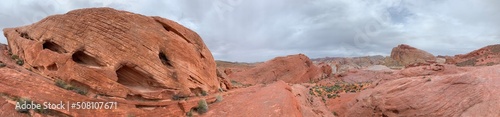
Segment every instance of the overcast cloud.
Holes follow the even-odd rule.
[[[62,0],[43,1],[34,0],[11,0],[0,3],[0,28],[15,27],[34,23],[49,15],[62,14],[74,9],[93,7],[108,7],[153,16],[159,16],[173,20],[197,32],[204,40],[216,59],[221,60],[247,62],[264,61],[279,56],[301,53],[305,54],[312,58],[331,56],[342,57],[348,57],[370,55],[389,55],[392,48],[403,43],[425,50],[435,55],[448,55],[463,54],[485,46],[500,43],[500,6],[500,2],[496,0],[411,0],[406,1],[398,0],[209,0],[171,0],[159,1],[155,0],[129,1],[95,0],[70,1]],[[0,43],[7,43],[5,36],[0,36]]]

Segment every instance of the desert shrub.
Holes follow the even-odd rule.
[[[19,57],[18,55],[12,55],[11,58],[12,60],[16,60],[20,58]]]
[[[55,81],[55,85],[61,88],[65,89],[69,88],[67,86],[69,85],[67,84],[62,80],[58,79],[56,80]]]
[[[16,104],[19,103],[21,105],[27,104],[31,102],[31,100],[26,98],[17,98],[16,100],[15,98]],[[29,113],[29,109],[16,109],[17,112],[22,113]]]
[[[496,46],[495,46],[490,50],[494,53],[500,53],[500,46],[498,45]]]
[[[327,94],[328,99],[329,98],[332,98],[341,97],[337,94]]]
[[[332,113],[334,116],[338,116],[338,114],[334,111]]]
[[[81,88],[75,88],[75,86],[72,90],[72,91],[77,93],[81,95],[87,95],[88,93],[89,92],[85,89]]]
[[[29,104],[33,101],[27,98],[17,98],[15,99],[14,100],[21,105],[25,104]],[[42,114],[46,114],[50,111],[46,109],[45,109],[42,107],[33,109],[34,111],[34,112]],[[29,109],[16,109],[17,112],[22,113],[29,113]],[[35,104],[37,103],[32,102]]]
[[[201,114],[208,112],[208,105],[205,99],[201,99],[198,103],[197,112]]]
[[[191,110],[188,112],[186,112],[186,116],[188,117],[192,117],[193,115],[193,111]]]
[[[216,98],[216,102],[220,102],[224,100],[223,99],[222,95],[217,95]]]
[[[17,64],[21,66],[25,63],[24,62],[22,58],[21,58],[17,55],[11,55],[11,59],[16,61],[16,65]]]
[[[456,66],[464,67],[462,66],[475,66],[476,64],[476,59],[469,59],[469,60],[458,63],[457,62]]]
[[[0,68],[2,68],[6,66],[6,64],[1,62],[0,63]]]
[[[493,62],[489,62],[485,65],[488,66],[492,66],[496,64]]]
[[[181,100],[182,99],[181,96],[177,95],[173,95],[172,98],[172,100]]]
[[[80,87],[76,87],[69,84],[68,84],[62,80],[58,79],[55,81],[55,85],[59,87],[64,89],[69,90],[82,95],[86,95],[88,94],[88,90],[85,89]]]
[[[17,64],[21,66],[25,63],[24,62],[22,59],[17,59],[16,61],[16,65]]]
[[[202,96],[207,96],[208,94],[208,92],[204,90],[202,90],[201,93]]]

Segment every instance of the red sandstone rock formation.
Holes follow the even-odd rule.
[[[324,73],[320,68],[316,66],[310,61],[308,57],[302,54],[292,55],[284,57],[278,57],[264,63],[259,64],[255,67],[245,71],[234,73],[230,75],[230,79],[238,81],[245,84],[270,83],[275,81],[282,80],[288,83],[301,83],[313,81],[316,81],[330,73]],[[328,71],[326,68],[324,71]]]
[[[344,115],[356,117],[363,116],[451,116],[500,116],[500,96],[500,85],[497,83],[500,82],[500,72],[496,72],[500,67],[499,65],[477,69],[474,69],[469,71],[446,75],[431,75],[410,77],[406,77],[389,81],[379,84],[375,88],[362,91],[356,99],[349,102],[352,105]],[[449,67],[444,70],[449,70]]]
[[[266,86],[254,86],[232,92],[232,95],[225,96],[223,101],[219,103],[215,103],[210,106],[210,111],[203,115],[207,117],[217,116],[232,117],[252,117],[275,116],[297,117],[301,116],[300,106],[293,94],[291,87],[282,81],[277,82],[273,83]]]
[[[76,116],[127,116],[128,114],[139,115],[175,116],[184,115],[187,110],[178,107],[178,102],[171,99],[192,96],[185,104],[197,103],[197,95],[201,95],[219,92],[219,88],[226,88],[231,87],[225,79],[217,77],[215,62],[210,52],[201,39],[196,33],[171,20],[158,17],[149,17],[124,11],[120,11],[109,8],[92,8],[71,11],[65,14],[50,16],[34,24],[21,27],[4,29],[4,34],[7,38],[11,53],[3,48],[0,57],[8,66],[0,69],[0,92],[8,97],[27,97],[39,103],[44,102],[75,101],[119,101],[119,109],[111,111],[107,110],[55,110],[57,116],[67,115]],[[56,80],[61,80],[87,93],[80,95],[70,90],[66,90],[55,85]],[[14,64],[19,61],[24,63],[21,67]],[[4,107],[5,101],[0,101]],[[15,104],[11,101],[8,105]],[[8,60],[12,57],[16,60]]]
[[[402,44],[392,49],[391,56],[392,59],[396,61],[399,65],[405,66],[411,64],[424,62],[429,61],[435,61],[436,59],[433,55],[429,53],[419,49],[410,46],[408,45]]]
[[[451,64],[455,64],[458,66],[488,66],[495,65],[500,63],[500,44],[495,44],[497,45],[490,45],[477,50],[476,50],[464,55],[457,55],[453,57],[447,57],[446,62],[446,63]]]

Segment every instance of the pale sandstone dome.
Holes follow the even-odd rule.
[[[71,11],[65,14],[51,16],[31,25],[21,27],[4,29],[4,34],[7,38],[12,53],[19,56],[25,60],[24,67],[42,75],[54,79],[61,79],[74,85],[78,85],[86,88],[92,93],[128,99],[136,98],[151,99],[170,99],[174,96],[189,96],[200,95],[204,92],[216,92],[221,87],[216,75],[216,66],[212,55],[198,34],[173,21],[159,17],[150,17],[124,11],[120,11],[109,8],[91,8]]]

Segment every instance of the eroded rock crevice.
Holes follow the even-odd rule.
[[[50,41],[46,41],[45,43],[44,41],[43,48],[43,49],[47,49],[58,53],[65,53],[67,52],[64,48],[59,45],[55,43]]]
[[[75,52],[72,56],[72,60],[77,63],[80,64],[92,66],[104,66],[104,63],[100,61],[96,58],[87,54],[83,51],[79,51]]]
[[[58,68],[57,64],[54,63],[52,64],[48,66],[47,65],[47,70],[52,71],[57,71],[58,69]]]
[[[173,68],[172,61],[170,61],[166,55],[162,52],[161,51],[158,55],[160,60],[161,60],[162,64],[168,67],[169,68]]]
[[[156,81],[156,80],[149,76],[147,74],[135,69],[134,67],[131,67],[127,65],[125,65],[116,71],[116,72],[118,79],[118,83],[123,85],[132,90],[138,91],[140,92],[155,91],[160,89],[161,84]]]
[[[156,19],[154,20],[163,26],[162,27],[166,30],[166,31],[175,33],[177,35],[181,37],[186,41],[189,43],[193,43],[189,40],[183,35],[178,31],[172,27],[170,25]]]
[[[19,35],[21,37],[25,39],[31,40],[35,40],[32,38],[31,38],[27,32],[21,32],[17,30],[16,31]]]

